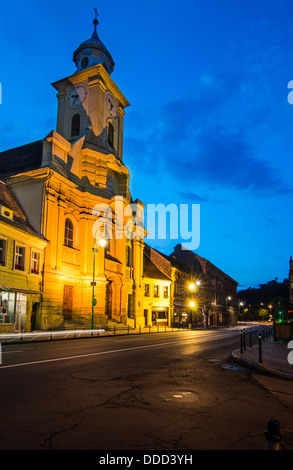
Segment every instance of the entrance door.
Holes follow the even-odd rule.
[[[36,322],[37,312],[38,302],[37,304],[36,302],[32,304],[31,321],[31,331],[35,330],[36,328]]]
[[[63,314],[64,318],[68,319],[72,319],[72,310],[73,292],[73,288],[72,286],[64,285],[64,289],[63,306]]]
[[[113,318],[113,290],[112,281],[108,281],[106,287],[106,313],[108,316],[108,318]]]

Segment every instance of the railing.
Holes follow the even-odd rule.
[[[53,330],[53,329],[45,331],[25,332],[0,334],[0,342],[4,343],[19,342],[27,342],[64,339],[84,338],[122,335],[141,334],[172,332],[186,330],[183,326],[179,326],[153,325],[155,326],[133,328],[128,325],[115,325],[110,327],[104,328],[89,329],[83,328],[75,328],[59,330]]]
[[[264,327],[260,329],[262,330],[256,329],[253,330],[250,328],[247,336],[247,332],[246,329],[242,329],[240,335],[240,353],[243,354],[245,349],[248,343],[250,348],[253,347],[253,344],[255,337],[258,341],[259,359],[258,363],[262,363],[262,341],[268,340],[272,335],[273,337],[273,327],[269,326],[268,327]]]

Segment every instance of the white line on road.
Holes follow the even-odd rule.
[[[111,354],[119,353],[123,352],[150,348],[154,348],[156,347],[189,342],[194,341],[194,336],[193,338],[175,341],[159,343],[155,344],[139,346],[127,348],[111,350],[101,352],[91,353],[73,356],[69,356],[51,359],[48,359],[36,361],[1,366],[0,369],[1,370],[9,368],[13,368],[26,366],[54,362],[60,361],[71,360],[82,358],[97,356]]]
[[[118,353],[137,350],[155,348],[161,346],[165,346],[183,343],[188,343],[192,342],[196,339],[200,340],[209,336],[210,339],[213,340],[219,339],[220,336],[232,336],[230,332],[218,332],[215,334],[206,334],[193,336],[190,338],[182,340],[172,341],[140,346],[105,351],[85,354],[73,356],[69,356],[51,359],[47,359],[22,363],[6,365],[1,365],[0,370],[12,368],[22,367],[32,365],[49,363],[53,362],[71,360],[89,357],[99,356]]]

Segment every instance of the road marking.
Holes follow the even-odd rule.
[[[7,365],[1,365],[0,370],[4,369],[22,367],[32,365],[49,363],[53,362],[70,360],[96,356],[112,354],[143,349],[148,349],[157,347],[162,346],[166,346],[176,344],[193,342],[196,339],[200,340],[205,338],[208,336],[213,340],[217,339],[221,336],[234,336],[229,332],[219,332],[212,334],[207,334],[204,331],[202,335],[195,335],[188,339],[166,342],[148,345],[139,346],[127,348],[105,351],[72,356],[60,357],[62,358],[47,359],[22,363]]]
[[[193,338],[182,340],[167,342],[159,343],[150,345],[146,345],[133,347],[120,349],[105,351],[101,352],[91,353],[81,355],[61,357],[62,358],[46,359],[42,360],[23,363],[15,364],[8,365],[0,367],[0,370],[11,368],[21,367],[26,366],[53,362],[70,360],[82,358],[98,356],[102,355],[113,354],[123,352],[143,349],[152,348],[169,345],[182,343],[186,343],[194,340],[194,336]]]

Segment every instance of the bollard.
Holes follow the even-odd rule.
[[[245,334],[245,329],[243,329],[243,347],[245,351],[246,349]]]
[[[271,419],[270,419],[267,424],[267,429],[264,433],[264,434],[266,441],[266,450],[279,450],[279,443],[281,440],[280,428],[280,424],[277,420]]]
[[[241,330],[240,337],[240,352],[242,355],[243,351],[243,330]]]
[[[262,360],[262,343],[261,345],[262,337],[260,332],[259,335],[259,363],[260,363],[264,362]]]
[[[252,347],[252,332],[251,328],[249,333],[250,343],[250,347]]]

